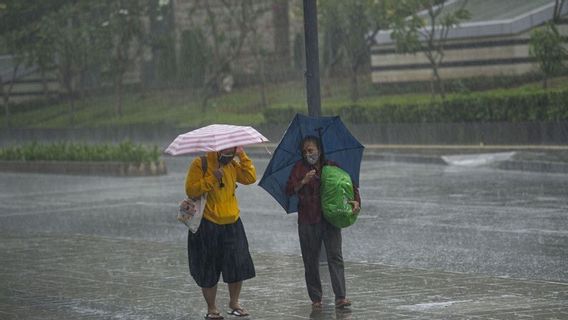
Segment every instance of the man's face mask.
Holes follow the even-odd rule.
[[[316,144],[315,144],[311,142],[306,142],[303,147],[302,150],[303,156],[307,163],[311,165],[315,165],[318,162],[320,154]]]
[[[234,157],[235,153],[233,152],[229,152],[231,153],[220,153],[218,159],[219,162],[223,165],[225,165],[231,162]]]
[[[306,161],[311,165],[315,165],[318,161],[319,157],[319,152],[317,151],[315,151],[311,153],[306,153],[304,156]]]

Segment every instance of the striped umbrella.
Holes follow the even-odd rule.
[[[172,155],[178,155],[191,153],[220,151],[228,148],[260,143],[270,141],[251,126],[242,126],[219,124],[214,124],[197,129],[180,135],[165,149],[165,153]]]

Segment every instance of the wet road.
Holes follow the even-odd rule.
[[[362,164],[361,185],[363,209],[356,225],[344,230],[344,256],[347,261],[376,263],[385,265],[473,273],[520,278],[538,279],[568,282],[568,175],[518,172],[493,169],[486,167],[460,167],[439,165],[366,161]],[[186,242],[186,229],[175,220],[177,202],[184,197],[183,185],[188,158],[166,158],[169,173],[165,176],[136,178],[97,177],[32,174],[0,173],[0,233],[21,235],[44,232],[57,234],[86,235],[180,243]],[[299,254],[295,214],[287,215],[262,188],[255,186],[240,186],[237,191],[252,252]],[[269,159],[255,159],[259,179]]]

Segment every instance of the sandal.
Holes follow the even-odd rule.
[[[211,320],[212,319],[217,320],[221,320],[225,318],[219,314],[221,313],[217,312],[213,312],[211,313],[207,313],[204,318],[207,319]]]
[[[316,301],[312,302],[312,308],[315,309],[322,309],[323,307],[323,305],[321,301]]]
[[[238,317],[245,317],[250,315],[245,309],[241,308],[237,308],[235,309],[230,310],[232,311],[228,311],[228,314],[231,315]]]
[[[336,308],[343,308],[351,306],[352,303],[351,302],[349,299],[343,298],[345,299],[338,299],[335,304]]]

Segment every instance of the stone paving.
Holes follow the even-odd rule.
[[[188,275],[185,246],[168,243],[77,235],[60,236],[51,234],[22,235],[5,233],[0,236],[1,263],[0,268],[0,319],[203,319],[206,307],[200,291]],[[308,302],[303,280],[302,260],[297,256],[254,253],[257,277],[245,282],[240,301],[251,313],[251,319],[568,319],[568,284],[551,282],[502,278],[481,275],[443,272],[357,263],[346,263],[348,295],[355,302],[350,309],[336,310],[330,299],[324,300],[323,311],[313,311]],[[228,296],[226,286],[220,284],[218,297],[219,308],[227,309]],[[324,296],[330,297],[330,286],[324,276]],[[322,265],[322,276],[328,274]]]

